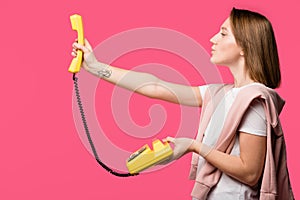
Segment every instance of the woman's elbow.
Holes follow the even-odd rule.
[[[260,180],[261,174],[262,173],[257,173],[253,172],[255,173],[250,173],[246,176],[244,178],[244,183],[250,186],[251,187],[255,186],[258,182]]]

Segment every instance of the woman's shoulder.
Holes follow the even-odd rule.
[[[249,84],[242,87],[240,91],[240,92],[244,94],[244,95],[247,94],[250,96],[253,96],[258,95],[264,98],[268,98],[268,96],[279,96],[277,92],[273,89],[268,87],[261,83],[255,82],[250,84]]]
[[[203,88],[208,89],[212,91],[216,90],[217,91],[223,89],[229,89],[234,87],[234,84],[220,83],[212,83],[208,84],[200,85],[199,88]]]

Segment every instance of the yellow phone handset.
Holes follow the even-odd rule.
[[[83,27],[82,18],[80,15],[76,14],[75,14],[71,16],[70,15],[70,19],[72,27],[73,30],[77,31],[78,41],[79,44],[84,45],[84,40]],[[73,59],[68,70],[68,71],[72,73],[76,73],[80,71],[80,67],[82,63],[83,52],[81,50],[77,50],[77,56],[74,58]]]

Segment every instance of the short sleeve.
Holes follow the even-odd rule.
[[[266,130],[267,126],[265,113],[264,108],[262,102],[256,99],[250,105],[243,117],[238,130],[241,132],[245,132],[251,134],[261,136],[265,136],[267,135]]]
[[[202,100],[203,99],[206,91],[209,86],[210,85],[203,85],[199,86],[199,89]]]

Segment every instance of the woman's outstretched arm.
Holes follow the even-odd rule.
[[[84,61],[82,65],[85,70],[96,76],[121,87],[151,98],[159,99],[174,103],[191,106],[202,106],[202,99],[198,87],[189,86],[167,82],[160,79],[152,74],[127,70],[105,64],[98,61],[93,53],[92,48],[88,41],[86,39],[84,46],[77,43],[78,42],[73,43],[73,49],[72,56],[77,56],[76,51],[79,49],[83,51],[84,55]]]

